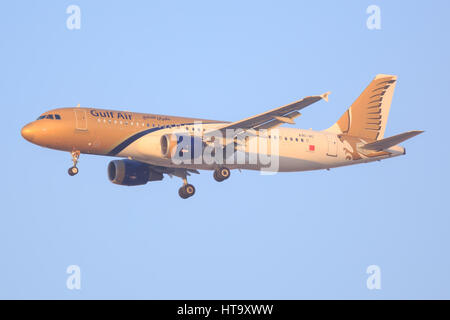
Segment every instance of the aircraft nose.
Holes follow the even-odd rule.
[[[33,124],[31,123],[24,126],[21,131],[21,135],[27,140],[31,142],[33,142],[33,140],[35,136],[35,131],[36,131]]]

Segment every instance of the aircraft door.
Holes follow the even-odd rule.
[[[89,130],[88,129],[87,122],[87,117],[86,110],[80,109],[76,108],[78,109],[74,109],[75,115],[75,126],[76,130],[85,131]]]
[[[328,149],[327,154],[328,156],[337,157],[337,136],[332,134],[328,134],[330,135],[327,135],[328,145]]]

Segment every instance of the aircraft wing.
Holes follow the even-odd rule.
[[[329,92],[321,95],[307,97],[303,99],[289,104],[242,120],[227,124],[226,125],[215,130],[215,131],[219,130],[224,134],[226,129],[242,130],[243,131],[250,129],[269,129],[280,125],[286,123],[294,124],[293,119],[301,115],[298,111],[322,99],[328,101]]]

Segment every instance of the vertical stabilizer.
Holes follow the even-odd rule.
[[[375,77],[375,78],[351,106],[337,122],[333,126],[326,130],[332,132],[339,134],[345,134],[369,140],[378,140],[383,139],[392,99],[396,84],[397,76],[380,74]]]

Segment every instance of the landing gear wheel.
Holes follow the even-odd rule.
[[[68,169],[68,173],[70,176],[74,176],[74,175],[78,174],[79,171],[77,167],[73,166],[75,167],[72,167]]]
[[[224,167],[220,167],[220,168],[215,169],[213,176],[216,181],[221,182],[229,178],[230,176],[230,171],[228,168]]]
[[[187,185],[183,185],[179,190],[179,192],[178,192],[181,198],[186,199],[194,195],[195,193],[195,188],[194,186],[190,184],[185,184]]]
[[[77,150],[73,150],[71,153],[73,165],[72,167],[68,169],[68,173],[70,176],[74,176],[74,175],[78,174],[79,170],[77,167],[78,160],[80,156],[80,151]]]

